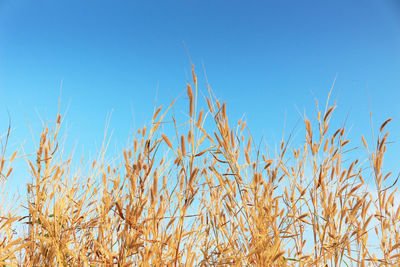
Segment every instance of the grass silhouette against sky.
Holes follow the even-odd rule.
[[[1,133],[0,196],[0,264],[59,265],[114,263],[125,266],[140,262],[176,265],[180,263],[258,265],[304,264],[309,265],[379,262],[395,264],[400,256],[398,187],[389,186],[399,177],[400,99],[400,5],[395,1],[369,1],[316,2],[269,1],[246,3],[242,1],[176,1],[170,2],[140,1],[1,1],[0,6],[0,128]],[[106,123],[111,142],[107,150],[101,147]],[[22,195],[18,202],[10,198],[15,191]],[[42,125],[50,125],[50,131],[43,130]]]

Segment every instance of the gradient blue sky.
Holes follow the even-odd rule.
[[[265,136],[267,142],[273,144],[280,139],[285,122],[287,131],[291,129],[300,118],[299,112],[307,111],[310,118],[315,110],[314,97],[324,102],[335,77],[337,76],[332,98],[338,100],[338,108],[335,118],[338,127],[348,116],[347,126],[354,146],[361,144],[361,133],[371,140],[367,87],[369,92],[374,121],[376,129],[387,118],[392,117],[390,141],[396,142],[389,147],[387,165],[397,171],[400,165],[400,104],[400,2],[394,0],[316,1],[129,1],[52,1],[0,0],[0,129],[3,134],[7,128],[9,111],[15,138],[13,145],[25,140],[28,152],[32,141],[27,123],[29,119],[38,140],[40,128],[39,114],[44,120],[54,120],[60,92],[60,84],[63,79],[62,100],[62,111],[69,107],[66,119],[70,139],[89,150],[95,149],[94,143],[102,140],[107,113],[113,110],[110,128],[114,130],[114,138],[120,145],[125,143],[133,126],[133,110],[136,126],[149,121],[155,101],[159,104],[166,104],[180,95],[184,104],[176,106],[175,113],[187,112],[185,103],[185,85],[190,78],[190,62],[183,43],[184,41],[199,75],[200,90],[206,92],[203,65],[206,71],[208,80],[217,97],[227,102],[229,115],[235,121],[245,114],[255,137]],[[297,128],[303,136],[302,125]]]

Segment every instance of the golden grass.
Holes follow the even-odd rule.
[[[27,185],[27,198],[16,204],[15,208],[8,209],[4,200],[0,210],[0,264],[7,266],[192,266],[353,266],[388,266],[398,264],[400,256],[400,207],[395,202],[397,186],[386,185],[390,174],[384,173],[383,162],[388,134],[385,130],[388,120],[382,124],[376,145],[370,147],[364,137],[355,143],[363,142],[370,168],[365,168],[362,157],[348,162],[346,155],[350,141],[346,139],[345,128],[330,130],[329,125],[335,106],[319,111],[315,123],[304,118],[305,142],[299,147],[294,147],[289,140],[280,144],[278,152],[274,155],[255,146],[251,136],[245,133],[246,125],[243,121],[233,124],[228,122],[227,107],[212,96],[207,98],[208,111],[197,113],[197,78],[192,68],[193,84],[187,84],[187,95],[189,99],[189,120],[179,124],[174,117],[167,119],[170,106],[163,111],[160,107],[155,111],[150,126],[141,128],[129,147],[120,152],[121,156],[108,163],[105,159],[106,143],[97,160],[89,164],[84,171],[74,171],[72,158],[64,159],[58,136],[62,123],[60,113],[53,128],[43,128],[35,160],[26,156],[33,178]],[[3,145],[0,167],[1,179],[3,186],[12,171],[12,163],[17,153],[8,158]],[[373,178],[374,187],[365,181],[366,175]],[[176,134],[165,135],[168,127]],[[2,140],[6,145],[10,131]],[[206,123],[214,126],[204,128]]]

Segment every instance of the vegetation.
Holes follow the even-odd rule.
[[[25,156],[32,174],[32,182],[27,184],[27,197],[11,207],[5,197],[0,204],[0,264],[7,266],[76,266],[183,266],[221,266],[390,266],[400,262],[400,207],[395,201],[397,187],[390,173],[385,173],[382,166],[388,137],[385,127],[390,119],[381,125],[376,145],[370,146],[362,136],[356,143],[362,144],[361,153],[365,158],[348,159],[347,153],[350,141],[345,139],[346,128],[330,129],[329,125],[336,106],[326,105],[314,121],[304,118],[305,132],[304,143],[296,148],[291,138],[281,143],[274,153],[257,145],[248,132],[244,120],[234,124],[228,121],[227,107],[210,94],[206,111],[197,107],[197,79],[192,66],[193,82],[186,87],[189,105],[188,121],[179,122],[170,113],[171,106],[155,110],[151,124],[138,130],[129,147],[120,152],[122,156],[106,161],[107,141],[96,161],[84,163],[77,169],[73,167],[73,157],[64,157],[59,135],[63,119],[59,113],[53,128],[44,127],[34,159]],[[3,188],[12,170],[12,163],[19,153],[7,152],[4,144],[0,163],[1,181]],[[11,130],[1,141],[6,144]],[[366,177],[373,178],[366,182]]]

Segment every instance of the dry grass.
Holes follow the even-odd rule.
[[[314,123],[304,118],[305,132],[304,143],[298,148],[291,144],[291,139],[280,144],[278,152],[274,154],[256,147],[243,121],[233,124],[228,122],[227,107],[212,96],[207,98],[208,111],[197,110],[197,79],[193,70],[193,83],[187,85],[187,95],[189,99],[188,120],[178,123],[175,117],[168,115],[171,107],[156,110],[149,128],[143,127],[137,132],[131,146],[120,152],[121,156],[109,162],[105,160],[106,144],[96,160],[82,170],[72,168],[72,158],[64,158],[58,136],[62,123],[59,113],[54,128],[44,128],[35,159],[26,157],[33,179],[27,186],[28,197],[9,209],[3,200],[0,212],[0,264],[8,266],[72,266],[149,266],[223,266],[388,266],[398,264],[400,256],[400,207],[395,204],[397,186],[386,185],[392,175],[384,173],[382,165],[388,137],[385,127],[389,120],[382,124],[376,144],[369,146],[364,137],[354,143],[363,145],[369,169],[362,158],[349,161],[346,154],[350,146],[345,129],[328,129],[335,105],[319,112]],[[9,131],[3,140],[0,168],[2,185],[7,181],[16,152],[7,159],[6,147]],[[365,175],[373,178],[373,182],[367,184]]]

